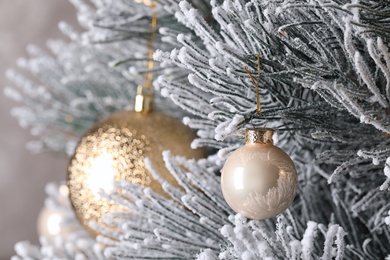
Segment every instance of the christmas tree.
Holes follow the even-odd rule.
[[[151,160],[145,157],[145,167],[161,185],[165,195],[125,180],[116,184],[116,191],[101,194],[124,210],[103,215],[102,223],[90,223],[90,228],[100,235],[94,237],[80,227],[66,194],[55,184],[47,185],[48,198],[46,205],[63,211],[63,225],[69,228],[65,237],[60,235],[53,241],[42,236],[40,247],[22,241],[16,245],[16,259],[310,259],[390,259],[390,206],[389,202],[390,168],[390,118],[389,113],[390,91],[390,4],[386,1],[325,1],[321,0],[243,1],[189,1],[160,0],[154,8],[145,2],[95,0],[91,1],[73,0],[80,24],[87,30],[81,33],[62,23],[60,27],[71,41],[49,41],[52,54],[31,46],[29,58],[19,62],[20,66],[40,79],[44,86],[37,85],[14,70],[7,74],[15,85],[4,92],[24,105],[13,112],[22,124],[29,126],[40,138],[28,145],[35,151],[65,152],[72,157],[82,136],[101,119],[118,111],[132,109],[138,86],[143,84],[145,76],[152,70],[156,110],[179,119],[197,132],[197,137],[191,144],[192,148],[207,147],[208,158],[195,160],[176,155],[167,150],[163,152],[164,166],[174,177],[176,184],[167,181]],[[298,175],[298,192],[293,204],[279,216],[263,220],[250,220],[230,209],[223,197],[220,186],[220,170],[231,152],[243,145],[243,130],[251,127],[267,127],[275,130],[274,143],[293,158]],[[256,75],[261,66],[258,96],[250,75]],[[154,68],[148,67],[151,38],[154,46]],[[158,22],[155,35],[151,23],[156,14]],[[259,114],[256,100],[260,95],[262,110]]]

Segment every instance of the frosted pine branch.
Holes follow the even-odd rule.
[[[184,119],[186,124],[197,131],[198,137],[193,146],[208,146],[218,154],[197,162],[163,153],[166,165],[181,186],[175,187],[164,181],[150,162],[146,161],[147,168],[161,183],[170,200],[151,190],[124,183],[117,186],[123,191],[106,196],[127,208],[128,212],[108,214],[103,220],[117,229],[91,224],[101,235],[96,240],[105,246],[104,257],[120,258],[207,259],[257,259],[261,258],[300,259],[375,259],[389,257],[389,163],[388,134],[390,130],[389,103],[389,63],[389,4],[367,0],[355,1],[259,1],[214,1],[210,3],[164,0],[159,3],[159,28],[156,43],[155,89],[162,93],[156,97],[157,108]],[[32,133],[42,136],[32,146],[37,150],[72,151],[79,136],[102,116],[131,107],[136,86],[143,81],[147,59],[145,44],[151,31],[147,29],[151,13],[150,9],[135,2],[95,0],[92,8],[83,2],[74,0],[79,12],[79,20],[88,32],[80,34],[63,24],[60,28],[73,40],[69,44],[57,41],[50,42],[51,55],[35,47],[29,47],[30,58],[19,61],[19,65],[43,81],[38,84],[11,71],[8,76],[17,87],[5,89],[5,93],[24,105],[13,111],[22,126],[31,128]],[[299,191],[295,201],[288,211],[277,217],[266,221],[249,221],[238,215],[234,215],[224,202],[219,187],[219,170],[228,154],[243,143],[242,132],[246,127],[273,127],[277,133],[277,144],[293,157],[299,173]],[[43,243],[41,249],[22,243],[18,250],[20,257],[44,258],[52,248],[53,256],[63,257],[64,243],[59,247],[47,246]],[[255,90],[245,71],[245,65],[255,76],[257,72],[256,54],[260,54],[262,62],[260,88],[263,113],[256,115]],[[83,257],[97,255],[94,241],[89,240],[80,247],[72,247],[71,256],[77,255],[81,249],[89,251]]]
[[[69,154],[74,153],[71,149],[80,137],[89,128],[100,119],[118,110],[132,109],[135,94],[137,86],[143,84],[145,75],[148,71],[144,69],[149,61],[147,43],[150,33],[151,10],[142,4],[125,1],[117,1],[113,6],[105,1],[95,1],[97,6],[93,7],[81,1],[73,1],[79,11],[78,18],[87,31],[83,33],[75,32],[69,24],[61,23],[60,29],[71,38],[71,44],[56,40],[48,41],[49,53],[33,45],[28,47],[29,57],[21,60],[17,63],[21,69],[32,74],[35,78],[25,76],[11,69],[7,74],[10,81],[14,83],[13,87],[6,88],[4,92],[7,96],[22,104],[22,106],[13,110],[13,114],[23,127],[30,127],[33,135],[39,136],[39,140],[33,142],[28,146],[35,151],[68,151]],[[161,24],[169,24],[171,29],[183,33],[189,30],[177,23],[171,13],[174,9],[161,5],[159,12]],[[181,117],[186,114],[173,108],[173,103],[167,101],[158,94],[155,100],[156,108],[176,117]],[[161,49],[171,49],[172,45],[159,42],[155,44]],[[155,69],[157,74],[166,72],[156,64]],[[170,68],[165,68],[169,74]],[[163,7],[171,11],[165,11]]]
[[[27,241],[18,242],[15,246],[16,256],[11,258],[15,260],[30,259],[105,259],[104,252],[105,247],[103,244],[99,244],[85,232],[76,219],[68,198],[66,186],[51,183],[46,186],[46,193],[49,195],[45,202],[45,206],[50,210],[61,210],[61,222],[59,224],[62,230],[66,230],[66,232],[61,233],[54,237],[40,237],[40,246],[33,245]]]
[[[324,189],[329,191],[336,196],[328,206],[336,212],[335,218],[345,225],[345,234],[339,236],[354,244],[360,244],[349,253],[364,252],[364,241],[353,227],[360,220],[369,226],[373,223],[368,212],[381,207],[380,212],[386,212],[387,205],[383,199],[363,210],[368,214],[350,224],[351,218],[342,220],[352,213],[347,205],[352,205],[371,189],[377,189],[386,180],[381,173],[388,154],[385,148],[388,139],[380,131],[389,132],[387,89],[387,67],[388,53],[379,32],[359,33],[372,25],[356,14],[379,15],[380,11],[367,11],[370,7],[360,10],[361,5],[339,5],[333,2],[286,1],[278,3],[225,1],[220,5],[212,1],[212,12],[218,26],[204,27],[202,19],[188,3],[181,3],[181,20],[183,24],[194,30],[196,37],[192,37],[184,43],[182,35],[177,39],[182,45],[178,56],[176,50],[159,55],[159,60],[166,64],[177,64],[178,69],[189,70],[188,80],[183,78],[182,85],[191,84],[208,98],[212,112],[207,116],[215,125],[216,139],[224,140],[224,152],[237,145],[236,133],[240,133],[242,129],[253,124],[260,126],[271,124],[281,131],[292,128],[296,134],[288,134],[280,145],[293,153],[294,159],[305,163],[299,164],[300,172],[306,172],[310,175],[320,174],[336,184]],[[256,73],[256,61],[254,54],[261,54],[262,62],[261,94],[263,111],[259,118],[255,114],[254,89],[243,70],[243,66],[249,66]],[[307,152],[294,150],[291,143],[300,144],[311,143]],[[167,75],[162,89],[171,93],[176,92]],[[340,244],[338,258],[345,256],[345,247]],[[297,255],[299,250],[293,242],[294,249],[289,256]],[[311,201],[302,194],[302,200]],[[306,203],[297,207],[310,207]],[[376,240],[377,246],[381,247],[381,242]],[[321,154],[317,159],[312,154]],[[375,219],[384,219],[374,214]],[[310,178],[306,184],[315,180]],[[308,163],[315,164],[313,169]],[[366,180],[363,185],[361,178]],[[369,187],[364,187],[369,182]]]

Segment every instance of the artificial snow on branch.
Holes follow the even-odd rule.
[[[197,131],[198,138],[193,142],[192,147],[207,146],[214,154],[201,161],[186,160],[164,152],[165,165],[181,186],[173,187],[162,178],[147,159],[147,168],[162,185],[170,199],[126,182],[118,184],[118,192],[104,195],[128,210],[104,216],[105,226],[90,224],[103,235],[80,244],[74,240],[64,241],[60,247],[43,244],[40,249],[23,242],[16,247],[20,258],[40,258],[61,257],[72,260],[77,254],[80,258],[195,259],[383,259],[390,256],[389,204],[390,112],[390,58],[389,51],[390,5],[386,2],[362,0],[358,1],[306,0],[263,1],[257,0],[193,1],[162,0],[158,3],[159,26],[154,57],[156,61],[154,88],[162,94],[156,96],[158,109],[183,119],[185,124]],[[130,107],[135,94],[135,88],[143,79],[147,61],[145,44],[150,33],[147,28],[151,13],[143,4],[122,0],[115,1],[93,0],[94,8],[84,2],[73,0],[78,9],[80,23],[88,30],[81,35],[65,25],[60,26],[73,42],[51,41],[49,45],[54,56],[34,47],[29,48],[30,58],[19,61],[21,68],[29,71],[43,82],[38,84],[12,71],[7,74],[17,87],[7,88],[4,93],[24,105],[12,111],[23,127],[30,127],[33,133],[39,135],[39,141],[31,146],[36,150],[60,151],[68,148],[70,154],[77,140],[85,130],[102,116]],[[274,128],[277,133],[275,142],[293,158],[298,172],[299,187],[297,197],[290,209],[276,218],[263,221],[251,221],[233,213],[224,202],[219,185],[219,171],[227,155],[243,143],[241,136],[244,129],[253,126]],[[252,73],[257,70],[256,54],[261,55],[261,71],[260,90],[262,113],[256,114],[256,94],[244,66]],[[105,254],[100,254],[100,244]]]

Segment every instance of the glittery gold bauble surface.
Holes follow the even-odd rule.
[[[296,194],[297,186],[297,175],[294,163],[288,155],[281,149],[273,145],[272,140],[272,129],[247,129],[246,136],[247,143],[232,153],[226,161],[222,170],[221,181],[221,186],[224,198],[230,207],[236,212],[250,219],[264,219],[273,217],[279,214],[289,207],[293,201]]]
[[[144,159],[149,158],[155,168],[163,178],[173,185],[177,185],[176,181],[166,168],[162,156],[163,150],[170,150],[173,155],[180,155],[190,159],[198,159],[206,157],[204,149],[191,149],[190,144],[196,136],[190,129],[177,120],[158,112],[152,112],[145,114],[132,111],[121,111],[113,114],[93,127],[81,140],[77,148],[68,168],[68,184],[71,202],[78,218],[83,226],[93,235],[98,235],[87,226],[90,221],[101,222],[101,217],[108,212],[122,211],[121,206],[99,196],[99,191],[111,192],[113,188],[113,182],[125,180],[143,187],[149,187],[164,196],[168,196],[163,190],[159,182],[153,178],[144,166]]]

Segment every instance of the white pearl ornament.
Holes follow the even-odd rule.
[[[246,129],[246,144],[232,153],[225,163],[222,169],[221,182],[222,193],[228,205],[236,212],[241,214],[247,218],[260,220],[273,217],[279,214],[288,208],[294,200],[297,188],[297,175],[294,163],[288,155],[281,149],[273,145],[272,140],[273,129],[256,128],[258,129]]]

